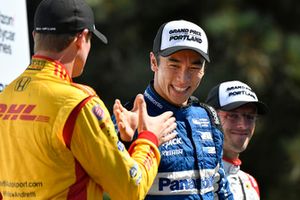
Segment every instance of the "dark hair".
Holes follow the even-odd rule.
[[[159,66],[160,62],[160,58],[161,54],[160,56],[159,52],[153,52],[155,58],[158,66]]]

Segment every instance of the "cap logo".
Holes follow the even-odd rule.
[[[56,31],[56,28],[54,27],[45,27],[39,28],[41,27],[36,27],[35,30],[38,31]]]
[[[255,100],[256,100],[256,96],[255,95],[251,89],[252,88],[250,88],[243,86],[231,86],[233,87],[229,87],[225,90],[228,92],[228,97],[239,95],[247,95],[251,97]]]
[[[208,42],[205,34],[203,30],[197,25],[193,23],[186,21],[182,20],[178,20],[180,21],[173,21],[166,24],[162,32],[161,38],[160,51],[163,51],[172,48],[176,51],[177,50],[184,49],[185,47],[191,49],[207,54],[208,46]]]
[[[207,37],[203,29],[196,24],[185,20],[175,20],[162,24],[158,31],[154,40],[153,49],[153,53],[159,53],[160,56],[166,57],[179,51],[184,50],[191,50],[196,52],[202,56],[206,61],[210,62],[208,51],[208,42]]]
[[[182,40],[195,41],[202,44],[201,33],[195,30],[191,29],[173,29],[169,31],[170,37],[169,36],[169,41],[176,40]],[[200,37],[197,37],[197,35],[200,36]],[[178,34],[179,32],[179,36]]]
[[[219,98],[220,106],[224,106],[235,102],[257,102],[258,100],[256,95],[249,86],[238,81],[231,81],[229,82],[225,82],[220,85],[219,90]]]
[[[219,84],[212,88],[209,93],[206,99],[206,103],[212,106],[216,109],[221,109],[226,111],[230,111],[238,108],[246,104],[251,103],[251,104],[256,106],[257,110],[257,114],[261,114],[262,115],[267,113],[268,109],[266,105],[263,102],[259,101],[255,93],[250,86],[240,81],[234,80],[232,81],[226,81]]]

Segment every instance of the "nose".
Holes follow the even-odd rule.
[[[245,116],[241,115],[240,114],[237,120],[237,126],[242,129],[246,129],[250,124],[248,120],[247,120]]]
[[[191,77],[190,73],[188,72],[190,71],[185,68],[183,68],[179,70],[177,74],[177,80],[181,83],[185,83],[190,81]]]

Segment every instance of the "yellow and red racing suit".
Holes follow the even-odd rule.
[[[14,81],[5,88],[0,94],[0,199],[81,199],[102,199],[103,192],[107,192],[112,199],[143,199],[155,178],[160,160],[160,156],[157,146],[157,138],[153,133],[145,131],[139,134],[139,138],[131,147],[128,153],[121,142],[119,141],[108,111],[104,104],[90,87],[73,83],[64,66],[59,62],[40,56],[33,56],[31,63],[27,69]]]

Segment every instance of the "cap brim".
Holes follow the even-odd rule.
[[[237,108],[243,105],[248,103],[252,103],[256,105],[257,109],[257,114],[262,115],[266,114],[268,112],[268,108],[267,107],[264,103],[259,101],[255,102],[251,102],[247,101],[248,102],[242,101],[237,101],[239,102],[234,102],[229,104],[225,106],[223,106],[219,109],[226,111],[229,111]]]
[[[94,29],[93,32],[103,43],[107,44],[108,42],[108,41],[105,35],[104,35],[96,29]]]
[[[209,55],[197,48],[190,47],[184,46],[173,46],[175,47],[171,47],[161,51],[160,54],[160,55],[166,57],[164,56],[168,56],[178,51],[183,50],[193,50],[197,52],[202,56],[203,56],[206,61],[209,62],[210,62]]]

